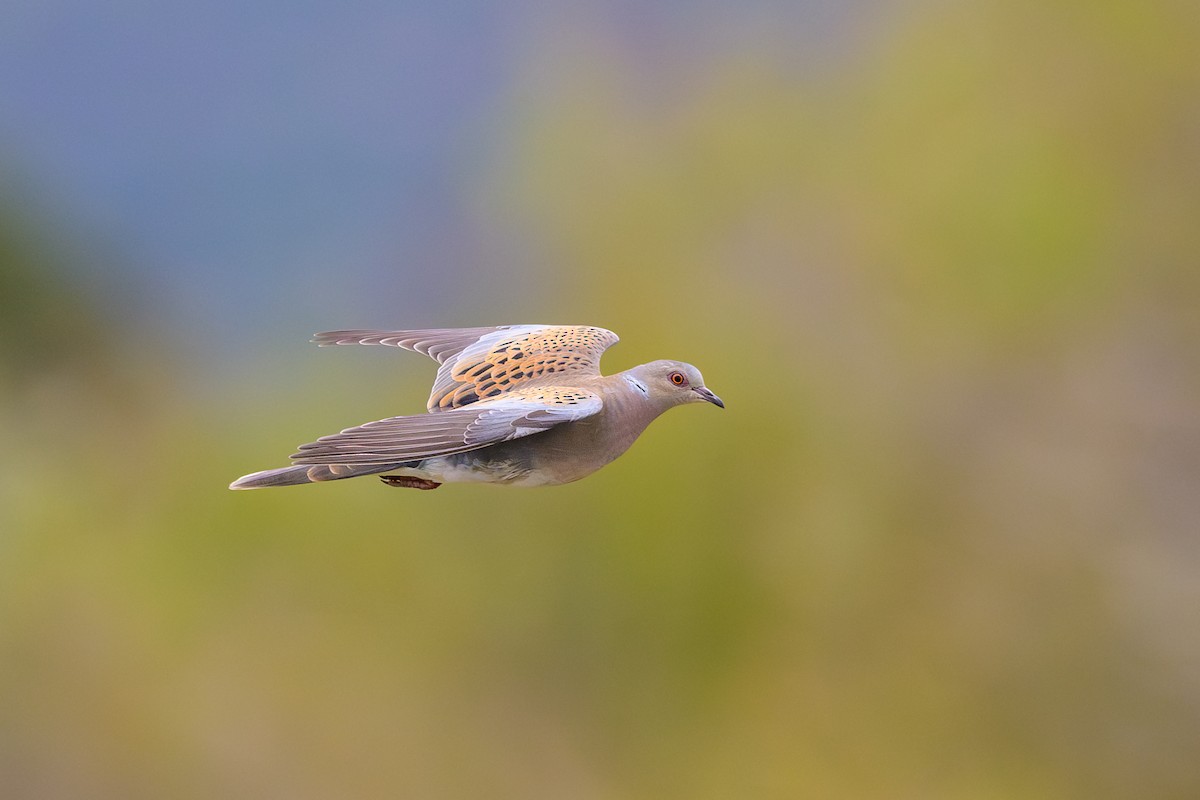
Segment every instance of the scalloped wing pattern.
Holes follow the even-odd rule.
[[[466,348],[455,358],[446,360],[440,368],[427,404],[430,412],[458,408],[512,392],[532,381],[575,377],[599,377],[599,359],[607,348],[619,340],[611,331],[591,326],[534,326],[530,325],[497,329]]]
[[[451,329],[399,330],[342,330],[317,333],[312,340],[321,346],[361,344],[395,346],[428,355],[441,364],[427,406],[429,411],[438,411],[462,407],[486,399],[500,396],[532,381],[564,373],[590,377],[599,377],[599,361],[603,352],[618,341],[617,335],[603,328],[587,326],[528,325]]]

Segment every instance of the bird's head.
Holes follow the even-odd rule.
[[[711,403],[721,408],[725,407],[723,401],[711,391],[705,387],[703,377],[697,368],[687,363],[671,360],[659,360],[636,367],[629,371],[629,375],[636,379],[638,391],[643,391],[649,398],[665,407],[700,401]]]

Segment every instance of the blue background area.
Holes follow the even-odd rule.
[[[513,134],[509,113],[538,92],[542,57],[562,48],[568,32],[599,31],[640,74],[645,103],[665,102],[686,88],[695,67],[757,36],[784,63],[811,70],[862,29],[853,15],[880,3],[612,3],[577,6],[547,3],[157,3],[17,2],[0,9],[0,168],[28,190],[26,200],[110,243],[108,252],[75,261],[81,270],[116,270],[134,287],[140,311],[227,357],[244,351],[250,337],[342,326],[410,326],[517,321],[492,314],[532,312],[528,289],[496,278],[543,256],[535,244],[479,220],[479,190]]]

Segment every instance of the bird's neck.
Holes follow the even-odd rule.
[[[612,410],[613,416],[636,430],[634,438],[669,407],[664,405],[652,396],[644,382],[630,370],[613,376],[610,391],[605,394],[604,402],[606,411]]]

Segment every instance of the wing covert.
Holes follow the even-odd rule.
[[[427,404],[430,411],[462,407],[483,400],[502,396],[525,386],[571,377],[599,377],[599,360],[607,348],[618,341],[616,334],[601,328],[586,326],[514,326],[486,335],[440,367]]]
[[[604,351],[619,340],[617,335],[603,328],[583,326],[513,325],[478,328],[385,331],[379,330],[349,330],[318,333],[313,340],[322,346],[346,344],[389,345],[424,353],[438,361],[440,365],[427,405],[428,411],[443,411],[502,396],[534,382],[545,383],[562,374],[590,377],[599,376],[599,361]]]

